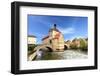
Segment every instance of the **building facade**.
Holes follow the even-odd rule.
[[[32,35],[29,35],[28,38],[28,44],[36,44],[36,36]]]
[[[49,34],[45,37],[42,39],[44,45],[45,44],[50,44],[51,45],[53,50],[58,51],[58,50],[63,51],[65,50],[63,50],[64,48],[64,38],[62,33],[57,29],[56,24],[54,24],[54,27],[49,30]]]

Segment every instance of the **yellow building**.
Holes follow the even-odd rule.
[[[36,36],[32,35],[29,35],[28,38],[28,44],[36,44]]]
[[[59,50],[63,51],[64,47],[64,38],[62,33],[56,28],[56,24],[54,24],[54,27],[49,30],[49,34],[45,37],[42,39],[43,43],[44,44],[48,44],[52,45],[52,49],[56,51]]]

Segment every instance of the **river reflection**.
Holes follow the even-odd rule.
[[[36,60],[55,60],[68,59],[83,59],[88,57],[88,56],[87,52],[84,52],[80,50],[66,50],[63,52],[48,52],[38,51],[37,55],[35,59]]]

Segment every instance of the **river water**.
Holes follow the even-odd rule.
[[[85,59],[89,56],[88,55],[87,53],[80,50],[66,50],[63,52],[46,52],[40,51],[38,52],[36,57],[35,60],[56,60],[69,59]]]

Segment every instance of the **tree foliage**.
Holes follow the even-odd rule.
[[[80,39],[80,49],[85,50],[87,50],[88,46],[87,41],[86,41],[82,39]]]
[[[28,44],[28,51],[33,51],[34,49],[37,45],[35,44]]]
[[[83,39],[81,38],[82,39],[77,39],[75,38],[72,42],[70,46],[71,49],[76,49],[87,50],[88,48],[88,40]]]

